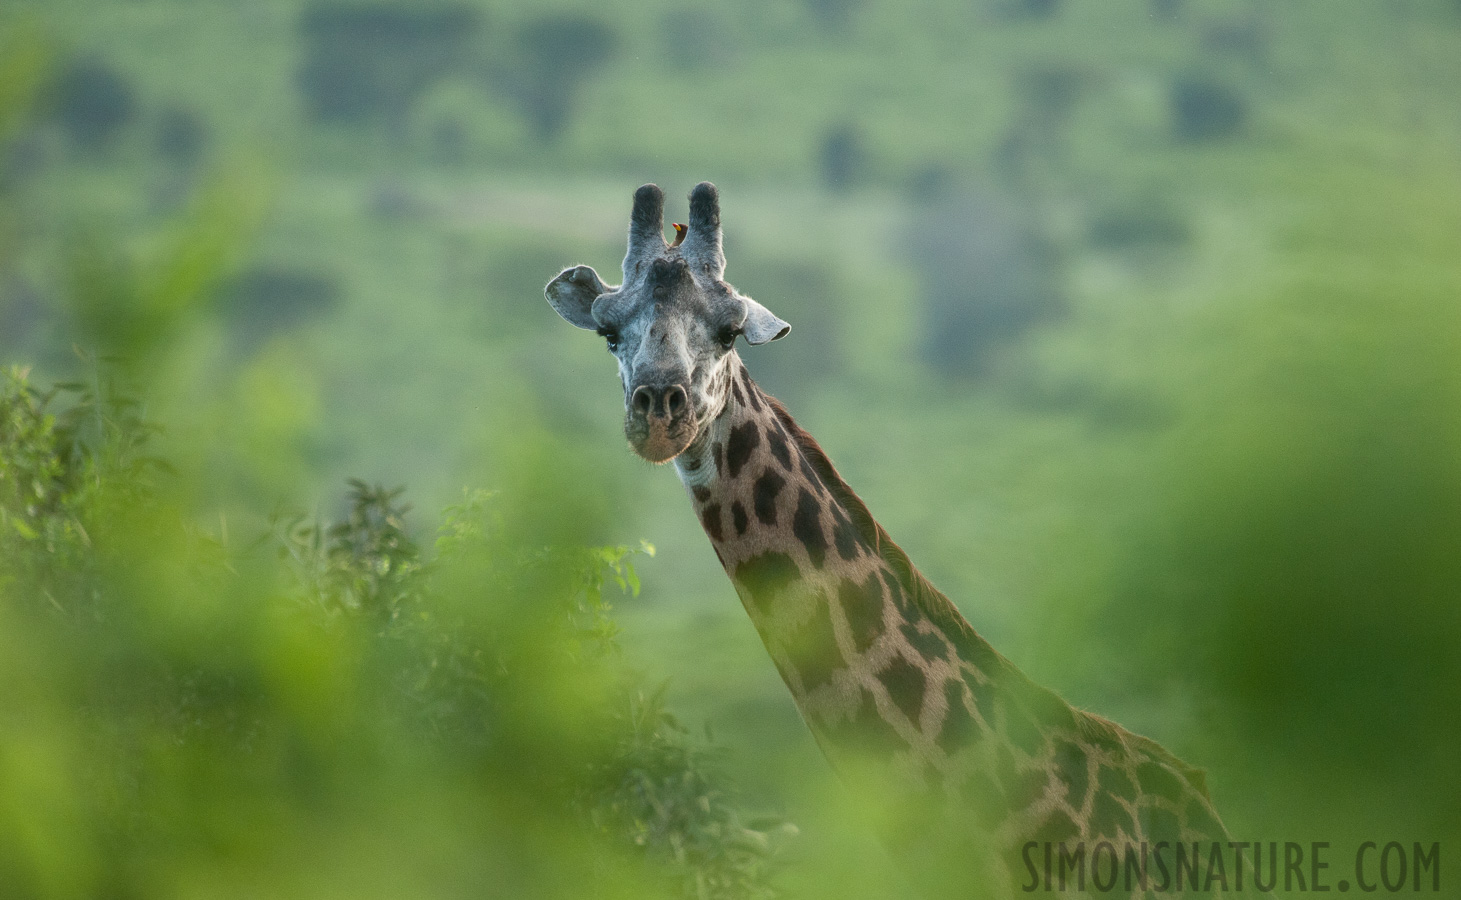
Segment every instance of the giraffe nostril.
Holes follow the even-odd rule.
[[[679,416],[685,410],[687,403],[687,396],[683,387],[676,385],[667,390],[665,396],[665,406],[668,416],[672,418]]]
[[[649,415],[654,403],[653,392],[646,386],[640,386],[634,392],[631,398],[631,406],[636,413],[643,416]]]

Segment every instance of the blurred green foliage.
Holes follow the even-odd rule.
[[[647,472],[622,446],[619,391],[599,343],[561,325],[539,297],[560,266],[617,267],[631,189],[653,179],[675,196],[703,177],[721,185],[730,280],[794,324],[791,339],[744,352],[752,371],[816,435],[886,527],[992,642],[1038,680],[1207,767],[1216,803],[1233,830],[1265,840],[1461,839],[1454,753],[1461,696],[1456,511],[1461,201],[1461,8],[1449,0],[1356,4],[1188,0],[930,2],[919,7],[859,0],[723,5],[645,0],[527,6],[493,0],[268,3],[54,0],[0,12],[0,364],[19,367],[5,381],[0,590],[0,869],[21,896],[205,894],[580,896],[587,882],[605,894],[757,895],[771,881],[793,896],[888,897],[905,890],[820,759],[668,472]],[[615,592],[641,536],[660,549],[637,598],[608,616],[600,601]],[[775,853],[782,829],[743,810],[782,809],[802,828],[793,853]],[[420,525],[389,490],[332,490],[348,477],[411,486]],[[709,720],[719,751],[692,737]]]
[[[1,613],[5,628],[6,751],[0,760],[8,801],[0,816],[0,881],[12,897],[242,895],[267,882],[275,895],[430,896],[580,896],[586,883],[603,896],[769,897],[773,858],[791,827],[777,820],[748,820],[704,748],[621,661],[604,588],[638,592],[630,548],[542,548],[517,545],[491,495],[478,491],[448,511],[430,558],[409,535],[399,492],[352,481],[347,513],[339,523],[282,515],[262,538],[240,547],[187,523],[137,452],[153,431],[116,392],[94,397],[83,385],[58,417],[47,410],[55,401],[13,370],[0,397]]]

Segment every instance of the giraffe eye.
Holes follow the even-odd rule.
[[[718,333],[717,339],[722,348],[729,351],[733,346],[737,336],[741,333],[740,330],[731,326],[723,326]]]
[[[597,333],[606,339],[607,345],[610,352],[617,352],[620,342],[620,335],[617,329],[606,326],[602,326],[597,329]]]

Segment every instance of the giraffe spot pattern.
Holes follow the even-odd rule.
[[[785,645],[786,649],[802,679],[803,689],[810,692],[830,681],[833,673],[846,665],[841,652],[837,644],[827,603],[824,601],[818,604],[816,612],[792,637]]]
[[[725,454],[728,477],[733,479],[738,477],[741,469],[750,459],[760,440],[760,431],[755,421],[747,421],[732,428],[728,437]]]
[[[1101,729],[1096,733],[1089,735],[1086,739],[1088,744],[1101,751],[1114,757],[1124,758],[1129,755],[1127,749],[1120,741],[1108,723],[1106,728]],[[1142,756],[1139,759],[1147,759],[1150,757]]]
[[[800,578],[800,572],[790,556],[778,551],[768,551],[746,559],[736,567],[734,578],[751,596],[755,604],[763,615],[768,615],[777,596]]]
[[[1074,710],[1055,693],[1032,683],[1027,691],[1023,692],[1021,698],[1032,716],[1050,730],[1070,730],[1076,727]],[[990,656],[994,655],[991,647],[981,639],[980,643]]]
[[[1022,887],[1028,885],[1029,870],[1025,858],[1025,841],[1034,841],[1037,848],[1031,855],[1031,860],[1037,865],[1037,874],[1044,869],[1041,864],[1042,858],[1047,864],[1050,859],[1045,853],[1057,855],[1063,851],[1072,852],[1081,836],[1079,827],[1070,815],[1059,809],[1054,809],[1044,819],[1035,830],[1023,836],[1021,840],[1003,852],[1003,863],[1010,873],[1020,873],[1018,880],[1022,882]],[[1070,897],[1088,897],[1086,893],[1077,886],[1072,873],[1070,886],[1073,890],[1068,895],[1063,889],[1053,893],[1042,891],[1046,896]],[[1059,874],[1051,885],[1060,885],[1064,881]],[[1070,870],[1057,870],[1068,874]]]
[[[858,653],[865,653],[883,631],[883,594],[880,585],[875,578],[869,577],[863,585],[849,578],[843,577],[839,583],[837,598],[849,626],[855,648]]]
[[[746,406],[747,402],[741,388],[739,381],[733,379],[731,382],[731,392],[736,403],[740,406]]]
[[[807,552],[806,562],[794,553],[764,552],[733,566],[735,580],[762,615],[774,615],[782,592],[801,582],[826,587],[810,618],[778,642],[782,652],[772,653],[788,682],[809,693],[828,685],[849,664],[842,651],[848,638],[856,654],[867,654],[890,627],[901,648],[877,675],[888,702],[871,690],[837,682],[859,692],[852,716],[823,715],[797,698],[831,748],[859,747],[881,756],[912,749],[890,707],[898,709],[917,728],[926,706],[931,720],[927,735],[949,756],[998,732],[992,765],[979,770],[950,772],[924,764],[917,780],[926,787],[963,794],[973,810],[989,809],[992,823],[1043,798],[1064,801],[1020,837],[1057,842],[1081,838],[1194,839],[1194,835],[1221,837],[1226,834],[1181,764],[1125,743],[1120,729],[1076,730],[1084,717],[1055,695],[1027,682],[980,637],[931,617],[908,573],[882,560],[776,417],[766,415],[732,426],[726,444],[711,446],[721,478],[746,476],[737,499],[714,504],[705,488],[692,488],[707,533],[717,542],[734,527],[736,535],[747,535],[753,514],[759,522],[788,528],[771,534],[784,546],[793,537]],[[738,399],[757,410],[768,405],[743,370],[726,376]],[[814,574],[805,564],[825,571],[828,558],[852,562],[871,555],[868,565],[843,567],[867,573],[852,578]],[[963,678],[939,679],[924,672],[919,659],[956,662]],[[835,599],[849,629],[841,646],[831,602]],[[787,486],[797,489],[796,503],[778,503]],[[1117,762],[1097,767],[1089,754]],[[1079,815],[1089,800],[1090,818]]]
[[[800,469],[803,477],[819,496],[825,496],[827,492],[818,474],[808,458],[804,455],[800,455]]]
[[[975,709],[980,710],[983,717],[992,728],[995,723],[996,693],[994,684],[992,679],[985,679],[982,683],[974,677],[973,672],[966,669],[963,673],[963,681],[968,686]]]
[[[1070,741],[1060,740],[1055,744],[1052,762],[1056,777],[1067,786],[1067,801],[1073,809],[1080,810],[1083,806],[1090,784],[1089,768],[1087,755],[1080,747]]]
[[[1184,811],[1187,827],[1202,836],[1212,840],[1222,839],[1226,836],[1225,832],[1213,816],[1207,805],[1195,793],[1190,795],[1188,805]]]
[[[834,502],[831,506],[831,513],[833,520],[833,542],[839,555],[843,560],[852,561],[862,554],[862,542],[855,526],[842,508]]]
[[[1023,705],[1017,701],[1006,701],[1004,705],[1005,715],[1005,735],[1013,745],[1029,756],[1037,756],[1043,748],[1045,739],[1040,726],[1030,715]]]
[[[1098,771],[1098,779],[1103,791],[1130,801],[1134,801],[1138,795],[1135,785],[1125,771],[1111,766],[1101,766]]]
[[[927,688],[927,679],[924,672],[900,655],[893,658],[891,662],[882,670],[876,676],[886,689],[892,701],[916,727],[918,722]]]
[[[763,407],[759,397],[759,390],[750,379],[749,371],[743,368],[740,373],[745,389],[746,396],[749,402],[750,407],[757,412],[761,412]]]
[[[746,533],[748,522],[748,517],[745,509],[742,503],[738,500],[732,502],[731,508],[733,524],[737,535],[742,536]]]
[[[1160,841],[1175,843],[1182,839],[1181,824],[1175,813],[1161,806],[1153,805],[1144,805],[1139,814],[1143,836],[1149,843],[1154,844]]]
[[[987,773],[976,770],[971,772],[961,789],[961,793],[967,804],[982,815],[994,816],[1003,805],[998,787],[994,781]]]
[[[784,479],[775,472],[768,469],[755,482],[753,492],[753,503],[756,516],[759,521],[767,525],[775,524],[777,517],[776,499],[785,483]]]
[[[794,537],[803,544],[814,567],[821,569],[825,560],[827,544],[821,525],[821,507],[819,502],[804,488],[799,491],[798,505],[794,514],[792,528]]]
[[[868,691],[862,689],[858,706],[849,719],[830,725],[824,726],[823,731],[832,745],[847,749],[854,753],[881,756],[907,748],[907,742],[879,712],[872,696]]]
[[[1010,786],[1018,779],[1018,767],[1013,753],[1008,746],[998,745],[995,764],[995,772],[998,781],[1007,794]]]
[[[901,627],[901,631],[908,642],[921,657],[928,660],[947,659],[948,645],[944,638],[937,631],[923,632],[913,625],[905,622]]]
[[[1138,766],[1136,775],[1142,791],[1175,800],[1180,799],[1184,793],[1184,786],[1178,775],[1167,765],[1148,759]]]
[[[956,679],[949,679],[944,684],[947,710],[935,743],[946,752],[951,755],[960,749],[974,742],[980,731],[975,720],[965,704],[963,683]]]
[[[711,495],[710,490],[706,487],[699,485],[692,487],[692,494],[696,502],[703,503],[708,500]]]
[[[993,678],[1004,670],[1004,662],[987,642],[978,636],[962,635],[951,635],[958,656],[981,672]],[[1071,715],[1067,706],[1067,716]],[[1072,719],[1070,725],[1074,724]]]
[[[1080,836],[1080,830],[1070,815],[1058,809],[1052,812],[1039,827],[1028,839],[1036,841],[1043,847],[1047,842],[1052,845],[1076,841]]]
[[[888,594],[901,617],[909,621],[914,621],[923,618],[921,611],[917,610],[908,600],[906,593],[896,577],[888,567],[884,566],[880,568],[880,575],[888,589]]]
[[[783,470],[789,473],[793,470],[792,459],[786,437],[780,426],[777,424],[766,428],[767,443],[772,455],[778,462]]]
[[[1045,794],[1049,781],[1049,773],[1044,769],[1039,767],[1026,771],[1016,771],[1010,779],[1001,779],[1005,789],[1006,801],[1012,809],[1023,809],[1033,804]]]
[[[1136,837],[1135,824],[1129,811],[1114,796],[1104,793],[1096,793],[1089,822],[1089,834],[1094,837],[1102,837],[1114,840],[1123,835],[1129,838]]]
[[[719,543],[723,540],[721,508],[720,503],[710,503],[703,508],[700,515],[702,526],[713,542]]]

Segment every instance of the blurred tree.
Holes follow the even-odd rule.
[[[1150,0],[1150,6],[1154,17],[1162,21],[1174,21],[1180,18],[1183,14],[1186,0]]]
[[[1454,799],[1461,785],[1452,750],[1461,742],[1461,724],[1455,715],[1461,681],[1461,604],[1456,603],[1461,567],[1454,549],[1461,540],[1461,492],[1450,413],[1430,407],[1423,393],[1441,379],[1396,392],[1405,363],[1393,362],[1358,392],[1312,390],[1317,372],[1280,364],[1262,389],[1284,396],[1297,384],[1305,400],[1278,415],[1255,412],[1272,398],[1253,399],[1236,409],[1204,409],[1201,440],[1176,442],[1190,449],[1171,463],[1192,474],[1176,482],[1180,505],[1145,542],[1135,543],[1118,588],[1119,600],[1100,617],[1108,648],[1138,644],[1160,649],[1135,660],[1151,683],[1168,683],[1176,674],[1225,721],[1291,762],[1300,779],[1283,786],[1314,806],[1294,810],[1306,827],[1330,826],[1324,807],[1354,805],[1341,827],[1352,831],[1397,810],[1422,833],[1451,834],[1461,825]],[[1353,372],[1327,374],[1332,386],[1352,384]]]
[[[568,123],[576,97],[589,76],[614,57],[618,41],[613,30],[598,19],[564,14],[554,14],[531,19],[517,28],[515,44],[518,52],[512,61],[492,74],[506,94],[518,104],[536,137],[545,143],[556,139]]]
[[[173,347],[177,339],[217,297],[217,289],[238,264],[242,249],[261,219],[270,194],[256,174],[239,169],[196,190],[184,215],[141,253],[123,248],[96,229],[74,236],[68,249],[65,287],[71,321],[82,344],[135,375],[145,370],[141,360],[155,362],[155,355]]]
[[[372,616],[387,622],[398,619],[413,602],[419,602],[419,550],[405,528],[405,518],[411,507],[398,501],[405,488],[386,489],[378,484],[374,488],[357,479],[349,479],[349,509],[345,519],[332,525],[297,521],[284,534],[285,549],[297,560],[307,560],[310,564],[304,573],[309,601],[320,606],[328,613],[356,613]]]
[[[60,866],[87,892],[140,897],[158,883],[215,886],[237,878],[291,895],[305,871],[342,873],[363,864],[354,835],[373,833],[376,852],[398,863],[424,854],[453,861],[459,886],[517,882],[522,896],[581,896],[583,890],[691,900],[766,900],[779,849],[795,829],[779,819],[752,820],[704,747],[664,707],[664,688],[647,692],[621,664],[606,592],[639,590],[632,557],[653,548],[536,546],[522,543],[514,515],[481,491],[447,512],[429,561],[409,532],[401,492],[351,481],[346,514],[333,524],[306,516],[276,516],[270,538],[237,547],[199,534],[168,483],[180,478],[144,452],[155,430],[102,364],[87,359],[91,380],[39,393],[19,369],[0,379],[0,644],[0,684],[9,699],[4,715],[25,721],[0,735],[0,770],[10,790],[66,808],[59,820],[30,804],[0,805],[0,880],[18,896],[53,897]],[[454,894],[439,876],[398,870],[381,896],[398,896],[412,886]],[[40,745],[48,755],[18,768],[15,752]],[[48,759],[68,774],[64,786],[47,780]],[[470,825],[462,826],[449,795],[471,808]],[[301,839],[316,851],[300,858]]]
[[[562,245],[566,243],[558,234],[548,238],[533,234],[524,236],[513,236],[494,241],[492,247],[474,247],[461,250],[457,258],[461,261],[455,276],[462,299],[463,308],[467,310],[474,330],[484,338],[520,341],[551,328],[554,323],[541,316],[540,311],[521,302],[521,298],[542,292],[542,272],[556,270],[571,252]]]
[[[1246,16],[1239,16],[1215,21],[1203,28],[1201,36],[1202,48],[1212,54],[1218,56],[1228,56],[1244,60],[1260,68],[1269,63],[1269,34],[1266,20],[1256,12]]]
[[[23,351],[31,346],[30,342],[39,338],[56,323],[56,316],[32,281],[16,272],[7,276],[0,276],[0,352],[10,353],[10,358],[23,358]]]
[[[396,140],[403,136],[410,109],[426,91],[470,62],[482,27],[481,15],[475,6],[433,3],[421,7],[389,6],[376,3],[344,3],[327,0],[306,7],[299,23],[305,46],[297,81],[309,111],[316,121],[355,124],[379,121]]]
[[[924,205],[937,201],[953,190],[957,180],[955,166],[949,162],[935,161],[924,163],[916,167],[910,176],[906,187],[909,198],[916,203]]]
[[[159,114],[155,128],[155,146],[160,156],[181,169],[191,170],[200,162],[207,147],[209,136],[207,126],[198,112],[186,106],[175,104],[165,107]]]
[[[819,24],[826,30],[839,31],[846,28],[854,14],[863,4],[864,0],[803,0]]]
[[[39,170],[42,160],[40,142],[33,137],[36,106],[43,101],[48,81],[53,78],[53,55],[49,42],[31,28],[9,27],[0,42],[0,203],[27,176]],[[10,249],[10,235],[5,232],[10,224],[4,217],[5,209],[0,205],[0,263],[4,263]],[[10,22],[0,18],[0,25],[11,26]]]
[[[665,707],[666,682],[652,692],[635,685],[615,715],[615,752],[592,770],[584,800],[595,826],[623,837],[660,860],[674,863],[670,871],[680,895],[688,900],[768,900],[779,895],[770,884],[781,843],[797,830],[781,819],[747,820],[738,800],[712,767],[708,752],[689,739],[688,731]]]
[[[454,116],[442,116],[432,123],[429,134],[429,149],[433,160],[444,166],[457,166],[465,162],[470,141],[468,128],[462,120]]]
[[[54,417],[46,410],[50,398],[28,385],[27,371],[13,368],[5,372],[0,387],[0,555],[13,561],[23,556],[17,551],[34,541],[51,553],[79,539],[79,524],[75,518],[78,474],[64,436],[58,431]]]
[[[823,184],[833,192],[843,192],[851,188],[861,175],[866,155],[860,130],[851,123],[835,124],[825,132],[820,144],[819,161]]]
[[[713,70],[726,66],[735,58],[737,51],[734,31],[723,10],[706,8],[690,9],[677,8],[662,20],[661,42],[664,54],[671,64],[682,71]]]
[[[829,379],[836,379],[848,371],[848,356],[843,346],[847,300],[843,273],[827,260],[792,256],[757,256],[752,253],[740,253],[736,264],[745,275],[736,279],[739,287],[752,297],[775,298],[777,311],[805,335],[815,335],[815,340],[808,340],[794,353],[780,352],[780,346],[746,347],[741,351],[759,383],[783,401],[796,406],[809,402],[817,388]],[[727,242],[736,240],[732,231]]]
[[[922,355],[932,367],[946,375],[974,375],[983,371],[997,348],[1060,312],[1064,306],[1058,254],[1021,205],[989,196],[957,194],[941,198],[917,218],[922,228],[910,237],[909,255],[924,287]]]
[[[55,118],[65,133],[76,146],[89,151],[101,151],[111,147],[122,129],[136,118],[138,106],[134,89],[118,70],[101,59],[74,60],[60,74],[52,89],[52,102]]]
[[[242,352],[249,353],[274,335],[330,312],[339,304],[342,292],[338,280],[327,273],[301,267],[256,265],[240,273],[220,289],[220,306],[229,321],[229,332]]]
[[[1181,76],[1174,81],[1169,94],[1174,134],[1179,141],[1198,142],[1228,138],[1239,132],[1245,123],[1247,116],[1247,103],[1237,91],[1217,81],[1202,76]]]
[[[1061,0],[996,0],[994,7],[995,13],[1002,18],[1017,20],[1041,20],[1050,18],[1058,13],[1061,5]]]
[[[37,590],[29,595],[29,603],[42,601],[71,620],[105,618],[104,596],[95,589],[96,566],[92,538],[107,505],[145,503],[155,492],[156,478],[169,467],[149,449],[160,428],[144,418],[138,405],[96,359],[83,356],[88,380],[61,384],[44,393],[30,386],[27,370],[11,368],[0,385],[0,558],[5,572]],[[54,409],[61,395],[68,399],[59,411]],[[9,579],[0,575],[0,589]]]
[[[1087,239],[1092,247],[1100,250],[1124,252],[1167,252],[1185,245],[1191,240],[1192,230],[1187,220],[1170,202],[1158,197],[1145,197],[1137,196],[1102,206],[1091,217],[1087,226]]]
[[[1013,92],[1016,100],[1014,119],[997,149],[994,163],[1003,174],[1029,188],[1065,170],[1071,121],[1079,103],[1096,81],[1096,75],[1082,68],[1060,62],[1047,62],[1024,67],[1016,73]]]

